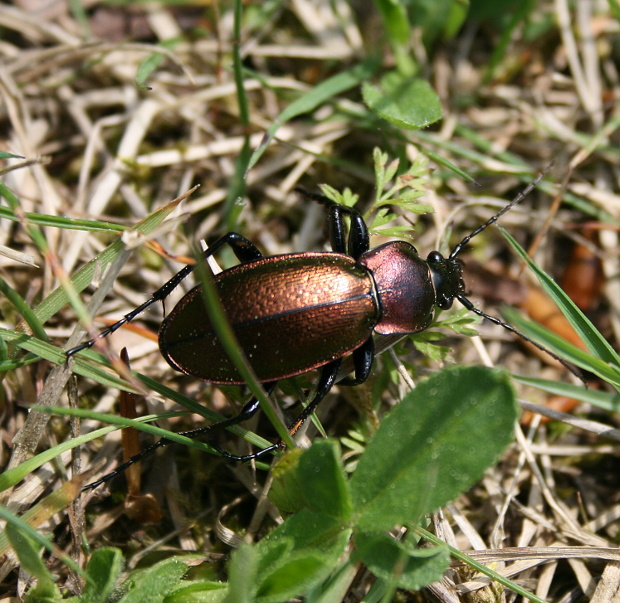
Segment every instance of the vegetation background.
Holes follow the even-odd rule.
[[[374,0],[269,0],[258,2],[49,2],[22,0],[0,6],[0,147],[4,158],[0,228],[3,332],[2,463],[9,470],[39,453],[101,427],[94,412],[118,415],[120,379],[99,364],[76,363],[77,389],[61,352],[80,318],[90,322],[82,303],[97,286],[102,295],[93,328],[97,331],[138,305],[186,263],[196,241],[238,230],[268,255],[324,248],[324,213],[295,194],[296,185],[316,191],[319,183],[353,191],[371,218],[377,210],[374,148],[399,161],[401,174],[412,168],[407,190],[425,194],[405,199],[396,193],[387,233],[411,238],[423,257],[432,249],[449,249],[513,198],[553,161],[553,169],[524,203],[502,218],[502,224],[590,317],[613,349],[619,335],[620,19],[618,0]],[[494,365],[526,378],[515,384],[526,408],[536,410],[517,431],[517,440],[475,486],[433,515],[430,530],[457,550],[466,551],[531,593],[531,600],[617,602],[620,584],[618,438],[613,355],[574,403],[553,396],[560,413],[543,410],[551,394],[523,384],[530,377],[569,382],[566,371],[522,346],[500,328],[481,323],[477,339],[434,329],[382,356],[369,387],[335,389],[318,412],[324,431],[340,440],[344,468],[350,473],[383,415],[411,387],[403,373],[417,382],[446,364]],[[279,599],[259,596],[274,550],[254,561],[241,542],[259,542],[283,517],[265,498],[272,479],[266,472],[177,445],[145,464],[142,483],[111,482],[111,495],[89,492],[73,503],[81,485],[109,471],[121,451],[117,432],[82,447],[79,456],[68,451],[17,479],[5,471],[2,515],[10,525],[0,537],[2,600],[57,600],[73,596],[86,600],[242,601]],[[474,566],[455,561],[440,583],[436,578],[411,584],[374,573],[352,556],[335,572],[310,585],[300,578],[291,591],[308,601],[437,600],[446,601],[515,600],[515,591],[486,582]],[[134,388],[150,392],[139,414],[172,412],[171,390],[225,416],[246,399],[240,388],[218,389],[173,372],[158,352],[156,333],[162,314],[155,306],[131,329],[123,329],[106,340],[112,352],[128,347],[132,368],[145,376]],[[547,304],[497,231],[477,237],[466,260],[471,298],[489,313],[499,314],[495,304],[515,306],[578,345],[583,345]],[[99,587],[84,591],[78,572],[98,548],[103,569],[89,568]],[[86,420],[30,412],[31,405],[84,408]],[[246,438],[256,445],[273,434],[264,418],[247,427]],[[279,398],[285,406],[296,402],[310,378],[284,386]],[[191,428],[201,418],[184,415],[157,422],[176,432]],[[222,432],[218,444],[241,454],[249,450],[247,441]],[[413,198],[434,211],[419,217],[406,210]],[[443,326],[464,331],[463,312]],[[170,203],[199,185],[180,205]],[[19,339],[24,332],[34,334],[36,341]],[[91,473],[67,483],[82,469]],[[307,437],[319,438],[313,424]]]

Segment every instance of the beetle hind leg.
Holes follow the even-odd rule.
[[[121,326],[130,322],[150,306],[159,301],[163,302],[180,283],[195,270],[196,265],[187,265],[151,295],[144,303],[125,315],[118,321],[99,333],[96,337],[66,351],[67,359],[83,349],[92,348],[97,340],[104,338],[118,330]],[[203,252],[202,256],[205,261],[226,244],[230,247],[239,261],[243,263],[263,258],[262,254],[254,244],[240,234],[234,232],[230,232],[221,237]]]
[[[196,439],[220,429],[225,429],[239,424],[250,419],[260,408],[257,398],[253,397],[248,403],[246,403],[239,413],[233,417],[219,421],[210,425],[192,430],[178,433],[191,439]],[[107,474],[98,480],[83,487],[82,491],[93,489],[109,481],[122,473],[130,466],[144,459],[152,454],[159,448],[176,443],[163,437],[161,439],[139,453],[131,457],[126,461],[118,466],[115,470]],[[234,460],[245,460],[244,457],[236,457],[219,448],[219,447],[208,442],[208,445],[224,457]],[[278,382],[271,382],[263,385],[265,390],[268,395],[272,393]],[[257,452],[261,455],[274,450],[281,446],[280,442],[272,446]]]
[[[288,428],[291,435],[295,435],[336,383],[341,361],[337,359],[321,369],[315,393],[311,401]],[[240,424],[250,419],[260,408],[258,401],[255,396],[250,401],[246,403],[240,412],[235,416],[204,427],[180,433],[181,435],[194,439],[210,434],[217,430],[224,429]],[[120,465],[112,472],[98,480],[83,487],[83,491],[95,488],[109,481],[124,471],[131,465],[154,453],[158,448],[170,445],[172,441],[162,438],[157,442]],[[283,441],[279,438],[275,443],[267,447],[246,455],[235,455],[208,441],[209,446],[226,459],[238,462],[245,462],[260,458],[283,447]],[[364,351],[358,354],[358,358],[364,357],[368,359],[368,351],[370,351],[370,365],[372,362],[372,340],[358,349]],[[263,385],[267,393],[271,395],[278,382],[271,382]],[[356,380],[363,376],[363,381],[368,376],[369,364],[368,369],[363,375],[356,370]]]

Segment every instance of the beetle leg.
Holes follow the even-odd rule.
[[[369,250],[369,237],[367,227],[363,218],[359,212],[353,208],[339,205],[334,203],[330,208],[329,216],[330,226],[330,241],[333,251],[340,253],[346,254],[357,260],[364,253]],[[349,214],[351,220],[347,246],[344,242],[344,227],[343,214]]]
[[[300,428],[316,409],[319,404],[331,389],[335,383],[341,361],[342,360],[338,359],[321,368],[319,379],[313,399],[304,409],[293,423],[288,428],[291,435],[295,435]],[[233,455],[217,448],[216,449],[227,459],[239,462],[244,462],[257,459],[282,447],[284,442],[280,439],[271,446],[250,454],[241,456]]]
[[[360,258],[362,254],[368,251],[370,247],[368,228],[361,214],[356,210],[349,213],[351,221],[350,226],[348,246],[348,254],[356,260]]]
[[[260,408],[257,398],[253,397],[249,402],[245,404],[239,413],[233,417],[219,421],[210,425],[192,430],[178,433],[191,439],[196,439],[206,434],[208,434],[216,430],[228,428],[250,419]],[[140,461],[154,453],[159,448],[163,447],[176,443],[163,437],[161,439],[139,453],[131,457],[126,461],[118,466],[115,470],[107,474],[98,480],[83,487],[82,491],[93,489],[122,473],[130,466]],[[208,445],[226,458],[237,460],[244,460],[244,457],[236,457],[214,445],[210,444]],[[269,396],[272,393],[278,382],[271,382],[263,384],[264,389]],[[273,446],[262,450],[257,453],[261,455],[276,449],[281,446],[281,441]]]
[[[352,355],[355,372],[355,377],[353,378],[348,377],[340,380],[337,384],[347,386],[354,386],[364,383],[368,378],[371,370],[375,355],[374,350],[374,343],[371,336],[362,346],[353,351]]]
[[[315,194],[298,187],[294,189],[308,198],[328,208],[329,212],[328,218],[330,242],[333,251],[351,256],[356,260],[364,253],[369,250],[369,236],[367,226],[362,216],[356,208],[338,204],[325,196]],[[346,243],[345,230],[343,218],[343,214],[348,214],[351,221],[348,239],[348,244]]]
[[[310,416],[316,409],[322,400],[334,386],[338,372],[342,359],[338,359],[321,368],[319,378],[314,396],[310,403],[304,409],[293,423],[289,427],[289,431],[291,435],[295,435],[296,433]]]
[[[124,316],[118,321],[99,333],[96,337],[67,351],[65,356],[70,357],[82,350],[92,347],[98,339],[104,338],[113,333],[123,325],[133,320],[147,308],[157,302],[165,300],[171,293],[196,267],[195,265],[188,265],[183,268],[161,287],[153,293],[151,297],[142,304]],[[228,244],[239,261],[246,263],[263,257],[261,253],[256,246],[240,234],[233,232],[228,232],[202,253],[205,260],[210,257],[226,244]]]

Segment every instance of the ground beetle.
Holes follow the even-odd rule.
[[[388,335],[417,333],[431,324],[435,306],[448,310],[455,298],[469,310],[525,338],[511,326],[477,309],[465,295],[461,261],[457,257],[469,242],[525,197],[543,177],[543,173],[503,209],[463,239],[446,258],[433,250],[424,261],[410,242],[394,241],[370,250],[367,226],[357,209],[340,205],[322,196],[299,191],[327,208],[332,251],[295,253],[265,258],[251,242],[234,232],[224,235],[203,253],[205,260],[227,244],[241,263],[216,275],[214,281],[236,337],[258,378],[270,393],[279,380],[319,369],[319,379],[314,397],[289,428],[293,435],[335,384],[343,357],[352,354],[355,376],[339,380],[341,385],[358,385],[368,378],[374,358],[373,333]],[[169,364],[178,371],[215,384],[239,384],[244,383],[219,341],[205,308],[199,284],[188,292],[164,320],[159,331],[159,349]],[[105,338],[154,303],[164,300],[195,267],[188,264],[144,303],[98,335]],[[232,418],[183,434],[191,437],[240,423],[250,418],[260,407],[254,397]],[[95,487],[123,470],[130,464],[169,442],[163,439],[89,487]],[[245,456],[234,456],[213,446],[228,458],[241,461],[257,458],[280,447],[283,443],[278,440],[274,445]],[[95,339],[67,351],[67,357],[94,345]],[[348,238],[345,233],[344,215],[350,218]]]

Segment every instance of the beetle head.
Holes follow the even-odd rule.
[[[436,294],[436,305],[440,308],[445,310],[450,308],[455,297],[463,294],[465,290],[465,285],[462,276],[462,263],[459,259],[444,258],[442,254],[437,251],[433,251],[428,255],[427,260],[431,273]]]

